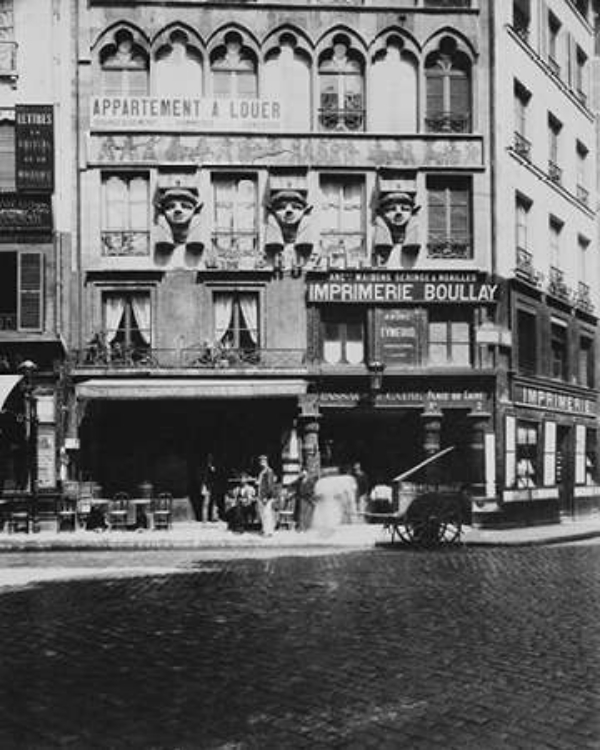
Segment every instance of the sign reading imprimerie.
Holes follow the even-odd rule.
[[[91,98],[90,124],[92,129],[99,130],[105,129],[198,131],[203,130],[277,130],[281,127],[282,117],[282,104],[276,100],[248,98],[160,97],[137,97],[103,96]]]
[[[308,288],[308,301],[315,303],[367,303],[374,304],[425,303],[480,304],[498,302],[499,284],[477,280],[469,275],[436,279],[437,273],[429,278],[423,273],[412,278],[405,276],[400,280],[381,280],[358,277],[354,279],[317,281],[310,282]]]

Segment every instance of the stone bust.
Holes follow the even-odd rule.
[[[294,190],[281,190],[274,194],[268,206],[268,210],[273,214],[281,230],[283,240],[284,244],[294,244],[296,240],[301,220],[312,211],[304,196],[300,191]]]
[[[412,217],[418,213],[420,207],[415,205],[415,195],[407,192],[393,192],[382,197],[379,202],[378,208],[378,212],[382,217],[386,224],[390,232],[393,245],[402,244],[406,236],[406,232],[407,226]]]
[[[377,265],[389,268],[410,268],[415,265],[420,246],[419,231],[419,222],[415,218],[421,208],[415,204],[415,193],[411,191],[394,191],[382,195],[377,203],[376,210],[374,244],[374,254]]]
[[[157,211],[160,217],[164,217],[171,233],[173,245],[181,245],[187,243],[195,216],[200,212],[202,205],[199,201],[195,190],[190,188],[174,187],[166,190],[161,194],[157,203]]]

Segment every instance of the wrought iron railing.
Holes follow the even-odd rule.
[[[71,351],[69,359],[72,367],[80,369],[103,369],[107,370],[142,369],[282,369],[303,368],[307,366],[306,349],[240,348],[225,347],[215,344],[207,344],[181,349],[162,349],[138,346],[120,347],[116,352],[113,347],[103,348],[91,344],[84,349]]]
[[[102,256],[144,256],[149,254],[149,231],[119,230],[102,230],[101,235]]]
[[[578,99],[583,106],[587,107],[587,94],[582,90],[578,88],[577,88],[575,92]]]
[[[552,73],[558,77],[560,76],[561,70],[560,64],[556,61],[553,57],[549,56],[547,62],[550,69]]]
[[[470,132],[471,128],[470,121],[470,113],[444,112],[429,114],[425,117],[425,123],[427,132],[460,133]]]
[[[212,240],[214,261],[218,267],[235,269],[240,268],[254,268],[262,262],[258,249],[258,236],[256,230],[230,232],[217,230],[212,233]]]
[[[517,131],[514,131],[514,151],[519,155],[526,159],[530,159],[531,149],[532,144],[526,137]]]
[[[361,108],[345,108],[339,109],[326,107],[319,109],[319,122],[321,129],[331,131],[360,131],[364,130],[365,122],[365,110]]]
[[[581,185],[577,185],[576,190],[576,195],[578,200],[585,205],[589,205],[589,192],[586,188]]]
[[[430,233],[427,244],[429,258],[433,258],[446,259],[450,258],[461,259],[466,259],[470,258],[472,254],[471,237],[465,234],[456,234],[448,235],[444,234]]]
[[[548,287],[548,292],[554,296],[565,301],[570,301],[571,297],[571,291],[565,282],[564,271],[552,265],[549,270]]]
[[[533,254],[521,247],[517,246],[516,253],[516,275],[534,285],[538,287],[541,283],[542,276],[535,268],[533,264]]]
[[[15,75],[17,70],[17,42],[5,40],[0,40],[0,76],[5,75]]]
[[[519,20],[515,19],[513,23],[512,28],[515,34],[521,38],[525,43],[529,44],[529,23],[524,20]]]
[[[576,307],[587,312],[593,312],[594,306],[591,297],[591,287],[587,284],[580,281],[577,288],[575,303]]]
[[[365,239],[364,233],[360,232],[324,232],[321,236],[320,248],[322,256],[327,259],[329,267],[354,267],[362,265],[368,265],[369,261],[366,250]]]
[[[558,184],[562,184],[562,178],[563,170],[556,163],[549,159],[548,164],[548,176],[550,180]]]
[[[0,313],[0,330],[9,331],[13,331],[17,330],[17,314]]]

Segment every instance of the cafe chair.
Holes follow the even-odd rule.
[[[119,530],[126,530],[128,525],[129,511],[129,503],[130,499],[128,494],[124,492],[118,492],[110,502],[108,509],[108,524],[110,529]]]
[[[57,501],[56,516],[58,532],[65,531],[76,531],[77,527],[77,499],[73,498],[67,498],[63,497]]]
[[[166,529],[170,529],[172,522],[172,511],[173,499],[171,493],[160,493],[157,497],[153,499],[151,506],[152,526],[154,530]]]

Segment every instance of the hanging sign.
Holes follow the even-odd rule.
[[[15,105],[15,179],[18,192],[54,192],[54,117],[52,105]]]

